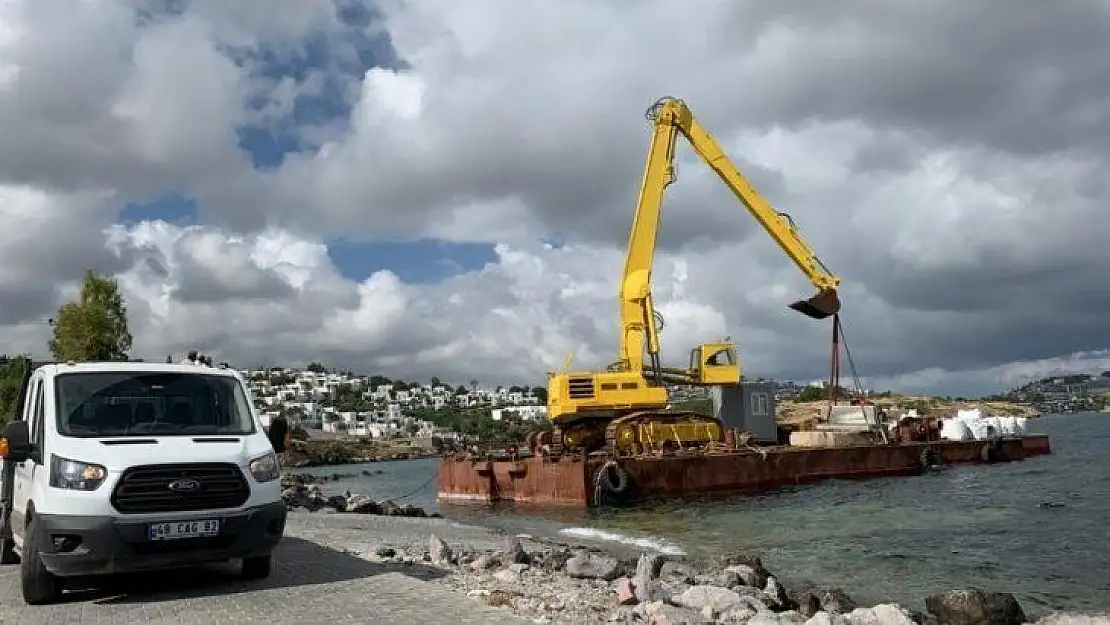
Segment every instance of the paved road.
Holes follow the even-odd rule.
[[[442,573],[430,568],[372,562],[319,543],[303,538],[295,522],[276,553],[274,573],[267,579],[247,583],[236,578],[236,567],[230,566],[111,578],[100,588],[67,593],[68,600],[55,606],[27,606],[21,599],[18,566],[0,566],[0,623],[39,624],[119,624],[314,623],[520,624],[528,622],[514,617],[504,610],[486,606],[435,582],[424,581]],[[367,519],[367,533],[373,534],[373,519]]]

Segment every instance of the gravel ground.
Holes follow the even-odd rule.
[[[505,535],[492,529],[461,524],[444,518],[420,518],[391,516],[340,514],[327,511],[310,512],[294,510],[289,512],[287,524],[287,534],[306,539],[335,549],[362,554],[372,554],[378,547],[390,547],[395,549],[418,553],[428,549],[429,535],[434,533],[447,543],[467,546],[475,550],[491,550],[501,548],[505,543]]]

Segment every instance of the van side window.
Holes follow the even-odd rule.
[[[39,450],[39,458],[45,458],[45,454],[43,453],[45,440],[45,400],[44,383],[41,377],[36,385],[35,398],[35,408],[30,435],[31,441],[36,444]]]
[[[43,407],[44,395],[42,377],[31,380],[31,386],[25,404],[23,417],[28,426],[30,442],[34,444],[39,442],[43,438],[42,433],[44,411]]]
[[[28,425],[31,432],[34,432],[34,427],[33,418],[35,414],[35,402],[38,395],[37,389],[42,380],[30,379],[27,395],[22,408],[22,418]]]

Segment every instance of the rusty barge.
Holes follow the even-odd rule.
[[[713,415],[725,426],[723,438],[698,447],[682,447],[666,436],[624,447],[612,444],[590,453],[559,453],[559,448],[546,444],[544,436],[533,436],[518,450],[515,446],[503,450],[443,456],[439,461],[437,499],[443,504],[514,502],[521,505],[586,507],[690,496],[764,491],[833,479],[856,479],[916,475],[948,465],[985,464],[1016,461],[1052,453],[1049,437],[1020,430],[996,431],[968,440],[949,440],[942,435],[942,425],[951,419],[918,416],[913,412],[895,416],[872,404],[830,405],[821,422],[794,426],[778,423],[774,388],[766,383],[749,383],[724,390],[714,401]]]
[[[911,442],[819,448],[783,445],[668,455],[616,457],[596,456],[564,456],[556,459],[542,454],[501,457],[444,456],[439,463],[437,499],[442,503],[490,503],[507,501],[533,505],[587,507],[610,502],[637,502],[655,498],[724,493],[756,492],[832,479],[850,479],[918,475],[934,466],[1016,461],[1051,453],[1048,435],[1028,435],[991,441],[951,441]]]

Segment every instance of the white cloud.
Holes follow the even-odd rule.
[[[485,1],[450,6],[419,0],[378,2],[379,20],[345,26],[332,2],[312,0],[280,13],[264,2],[192,2],[181,15],[135,20],[135,0],[104,0],[70,6],[43,0],[4,0],[0,5],[0,337],[13,349],[44,350],[47,318],[86,266],[116,271],[130,300],[137,350],[150,359],[195,346],[243,363],[322,360],[412,376],[538,382],[572,352],[577,366],[603,366],[617,355],[617,282],[650,132],[642,113],[660,95],[682,96],[760,190],[799,223],[805,236],[844,283],[845,323],[860,372],[879,384],[928,389],[973,384],[986,390],[1056,367],[1104,368],[1110,328],[1101,318],[1110,296],[1101,272],[1110,223],[1101,218],[1110,190],[1103,179],[1110,147],[1106,84],[1084,43],[1110,33],[1104,13],[1026,3],[1022,14],[1044,19],[1001,19],[985,1],[931,8],[852,2],[839,9],[707,3],[694,13],[676,0],[519,5]],[[737,341],[746,373],[820,377],[826,369],[829,330],[784,308],[812,288],[708,169],[681,147],[678,183],[667,191],[655,278],[666,359],[681,365],[695,343],[728,335]],[[347,280],[329,260],[325,239],[398,236],[496,244],[494,263],[435,284],[407,284],[389,271]],[[313,121],[292,131],[318,148],[287,156],[280,165],[258,171],[238,145],[237,126],[249,122],[285,128],[302,99],[336,89],[352,108],[347,120]],[[119,207],[177,190],[199,200],[201,225],[114,224]],[[366,52],[352,41],[386,32],[401,68],[372,67],[339,76]],[[262,73],[262,52],[285,61],[317,54],[323,44],[334,58],[293,77]],[[966,37],[965,23],[990,23],[991,37]],[[1032,25],[1052,35],[1053,47],[1029,44]]]

